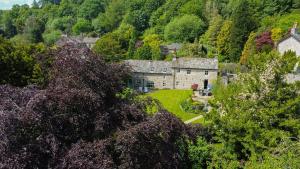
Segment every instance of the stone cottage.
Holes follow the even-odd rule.
[[[296,22],[291,30],[289,35],[284,38],[278,43],[277,48],[278,52],[283,55],[284,53],[288,51],[292,51],[296,53],[297,57],[299,57],[300,55],[300,34],[298,33],[297,24]],[[299,64],[298,62],[295,66],[294,70],[293,72],[286,75],[285,78],[288,83],[293,83],[297,81],[300,81],[300,75]]]
[[[96,43],[96,41],[100,38],[96,37],[88,37],[78,36],[74,36],[62,35],[61,37],[56,43],[57,46],[61,46],[65,44],[66,43],[79,43],[84,44],[89,48],[91,49]]]
[[[218,59],[196,58],[175,58],[171,61],[163,61],[141,60],[126,60],[125,63],[132,68],[133,73],[132,78],[128,82],[131,87],[141,90],[154,88],[157,89],[190,89],[193,84],[198,84],[198,89],[203,90],[208,89],[217,78],[218,72]]]
[[[277,48],[280,53],[283,54],[288,51],[292,51],[296,53],[297,56],[300,56],[300,35],[298,34],[297,27],[297,23],[296,23],[291,30],[290,34],[284,38],[280,41],[278,43]]]

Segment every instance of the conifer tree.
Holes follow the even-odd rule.
[[[230,44],[229,61],[233,61],[234,62],[238,61],[242,51],[244,45],[251,31],[253,31],[256,27],[256,23],[253,18],[252,15],[248,1],[244,0],[241,0],[237,3],[239,3],[234,11],[233,15],[232,16],[232,26],[230,32],[231,32],[230,37]]]

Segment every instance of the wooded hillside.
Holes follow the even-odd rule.
[[[117,61],[125,59],[167,59],[173,56],[162,56],[159,45],[175,42],[184,43],[186,44],[183,50],[178,52],[178,56],[209,57],[219,57],[220,61],[246,63],[249,53],[264,50],[271,50],[273,43],[261,43],[250,51],[251,45],[257,37],[262,35],[265,38],[270,38],[274,43],[287,33],[292,24],[299,20],[300,11],[296,10],[300,7],[300,3],[296,0],[78,0],[74,1],[68,0],[41,0],[39,1],[34,1],[31,8],[27,5],[20,6],[16,4],[10,11],[1,11],[0,33],[15,42],[19,42],[34,43],[43,42],[48,45],[52,45],[59,39],[62,34],[101,37],[94,49],[98,53],[104,55],[107,61]],[[136,48],[136,43],[142,41],[140,48]],[[271,38],[262,32],[268,32],[272,33]],[[252,31],[256,35],[249,36]],[[242,52],[245,47],[246,51]]]

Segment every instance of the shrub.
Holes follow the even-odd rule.
[[[190,98],[186,100],[181,103],[180,105],[185,112],[199,114],[202,110],[203,112],[204,107],[205,107],[204,103],[199,102],[195,102]]]
[[[257,50],[262,52],[266,51],[264,52],[269,52],[271,48],[271,51],[274,46],[274,43],[271,36],[271,32],[265,32],[263,33],[256,38],[256,46]]]

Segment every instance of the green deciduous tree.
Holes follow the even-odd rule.
[[[7,12],[3,14],[2,21],[2,25],[4,33],[5,36],[9,38],[10,38],[17,34],[17,29],[14,24],[13,22],[13,18],[11,14],[12,13]]]
[[[78,16],[87,19],[92,19],[97,17],[99,13],[104,12],[104,11],[106,4],[105,0],[85,0],[81,5],[79,10],[78,12]]]
[[[211,102],[214,108],[212,112],[207,116],[212,122],[214,131],[216,131],[216,140],[221,143],[224,154],[219,154],[219,157],[215,157],[217,161],[212,161],[212,166],[222,161],[224,162],[230,159],[237,162],[248,159],[255,156],[260,157],[266,151],[278,147],[282,140],[293,138],[299,136],[300,126],[295,124],[300,123],[299,114],[300,106],[299,86],[295,84],[287,84],[284,76],[293,69],[297,59],[294,53],[289,53],[283,56],[273,52],[267,54],[254,55],[249,62],[250,71],[239,76],[235,82],[226,87],[219,86],[215,86],[214,93],[214,100]]]
[[[146,60],[151,60],[152,58],[152,51],[151,47],[147,44],[145,45],[144,45],[136,50],[135,55],[134,53],[134,57],[135,59]]]
[[[113,30],[117,28],[122,20],[126,11],[126,7],[124,1],[125,0],[113,0],[106,8],[104,13],[100,13],[98,17],[97,18],[93,20],[93,25],[96,31],[101,33],[104,32],[108,32]]]
[[[195,15],[201,18],[201,19],[205,19],[205,16],[203,16],[203,11],[205,7],[204,8],[205,4],[205,0],[191,0],[189,1],[183,5],[180,9],[180,13],[183,14]]]
[[[90,21],[80,18],[79,18],[76,23],[72,28],[73,34],[74,32],[77,36],[78,35],[82,33],[86,33],[92,31],[92,29],[93,29]]]
[[[204,22],[198,17],[194,15],[183,15],[185,16],[175,18],[175,19],[170,22],[165,28],[164,36],[167,41],[180,42],[192,41],[204,32],[206,26]]]
[[[48,33],[46,31],[43,35],[44,42],[48,45],[52,45],[58,40],[61,38],[62,32],[58,30],[55,30]]]
[[[161,40],[159,35],[155,34],[151,34],[146,36],[145,35],[144,41],[144,45],[146,45],[150,46],[151,50],[151,59],[155,60],[159,60],[163,58],[160,57],[162,57],[160,47],[162,43],[162,40]]]
[[[45,24],[40,18],[33,16],[32,16],[27,19],[25,24],[24,33],[30,42],[35,43],[42,42],[43,40],[42,33],[44,32],[45,28]]]
[[[195,144],[191,143],[190,142],[188,149],[189,153],[189,158],[191,162],[192,168],[193,169],[207,168],[207,162],[209,161],[211,148],[209,144],[201,137],[199,137],[196,142]]]
[[[116,34],[114,33],[107,33],[98,40],[93,48],[93,51],[98,54],[102,55],[106,61],[110,62],[115,61],[119,61],[125,58],[125,50],[122,49],[122,47],[119,42]]]
[[[34,58],[31,56],[32,52],[32,46],[25,46],[24,44],[21,46],[16,46],[7,40],[3,39],[5,38],[0,37],[0,84],[8,84],[6,83],[16,86],[23,86],[27,85],[32,78],[34,68],[35,64]]]

